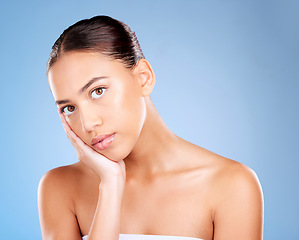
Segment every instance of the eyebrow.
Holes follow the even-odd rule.
[[[102,77],[97,77],[93,78],[85,85],[79,90],[79,94],[81,94],[91,85],[95,82],[103,79],[108,78],[104,76]],[[66,100],[59,100],[55,101],[56,105],[58,105],[70,102],[70,100],[68,99],[64,99]]]
[[[70,102],[70,100],[66,99],[64,100],[59,100],[55,101],[56,105],[58,105]]]
[[[102,77],[97,77],[92,79],[84,86],[79,90],[79,94],[83,93],[87,88],[95,82],[103,79],[108,78],[104,76]]]

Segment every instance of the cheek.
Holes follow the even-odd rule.
[[[116,144],[116,148],[112,151],[108,153],[107,157],[113,160],[118,161],[127,157],[131,152],[134,148],[139,138],[142,129],[146,114],[145,105],[143,99],[139,99],[139,101],[135,99],[135,100],[131,102],[126,100],[126,104],[120,105],[116,114],[113,119],[114,119],[113,125],[118,135]]]
[[[88,139],[82,128],[82,125],[79,119],[74,118],[70,120],[68,120],[68,122],[69,124],[74,133],[82,140],[87,144],[89,145],[89,143],[90,139]]]
[[[145,103],[143,98],[139,98],[133,102],[128,107],[128,123],[131,127],[131,129],[134,129],[139,134],[142,128],[143,124],[145,120],[146,112]]]
[[[123,90],[121,94],[117,94],[113,100],[113,104],[115,111],[113,111],[115,115],[114,117],[122,127],[126,128],[125,131],[129,130],[129,132],[135,131],[139,132],[143,124],[145,116],[145,105],[144,98],[139,95],[137,89],[133,90],[133,86],[124,91]]]

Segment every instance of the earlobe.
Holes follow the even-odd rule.
[[[147,60],[143,59],[140,59],[137,65],[138,77],[140,81],[141,89],[142,94],[144,97],[149,96],[153,89],[155,84],[155,76],[152,68],[150,64]]]

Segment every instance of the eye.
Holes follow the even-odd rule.
[[[75,107],[70,105],[67,106],[62,108],[61,111],[63,113],[67,116],[71,115],[74,111],[75,109]]]
[[[106,90],[105,88],[102,87],[94,89],[91,93],[91,95],[93,99],[101,97]]]

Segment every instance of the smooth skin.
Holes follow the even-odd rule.
[[[97,53],[75,51],[63,54],[51,68],[48,74],[50,88],[59,108],[64,110],[60,116],[67,135],[76,151],[79,161],[72,165],[56,168],[46,173],[40,181],[38,195],[39,213],[43,240],[80,240],[82,236],[89,235],[88,240],[117,240],[120,233],[128,233],[196,237],[207,240],[262,240],[263,222],[263,199],[262,192],[257,176],[251,169],[240,163],[223,157],[193,144],[177,136],[171,132],[161,118],[150,98],[155,82],[154,73],[150,65],[145,59],[141,59],[133,69],[126,68],[120,61],[114,60]],[[111,145],[106,149],[99,151],[92,146],[91,139],[101,134],[111,134],[115,132],[115,137]],[[91,79],[96,79],[89,85]]]

